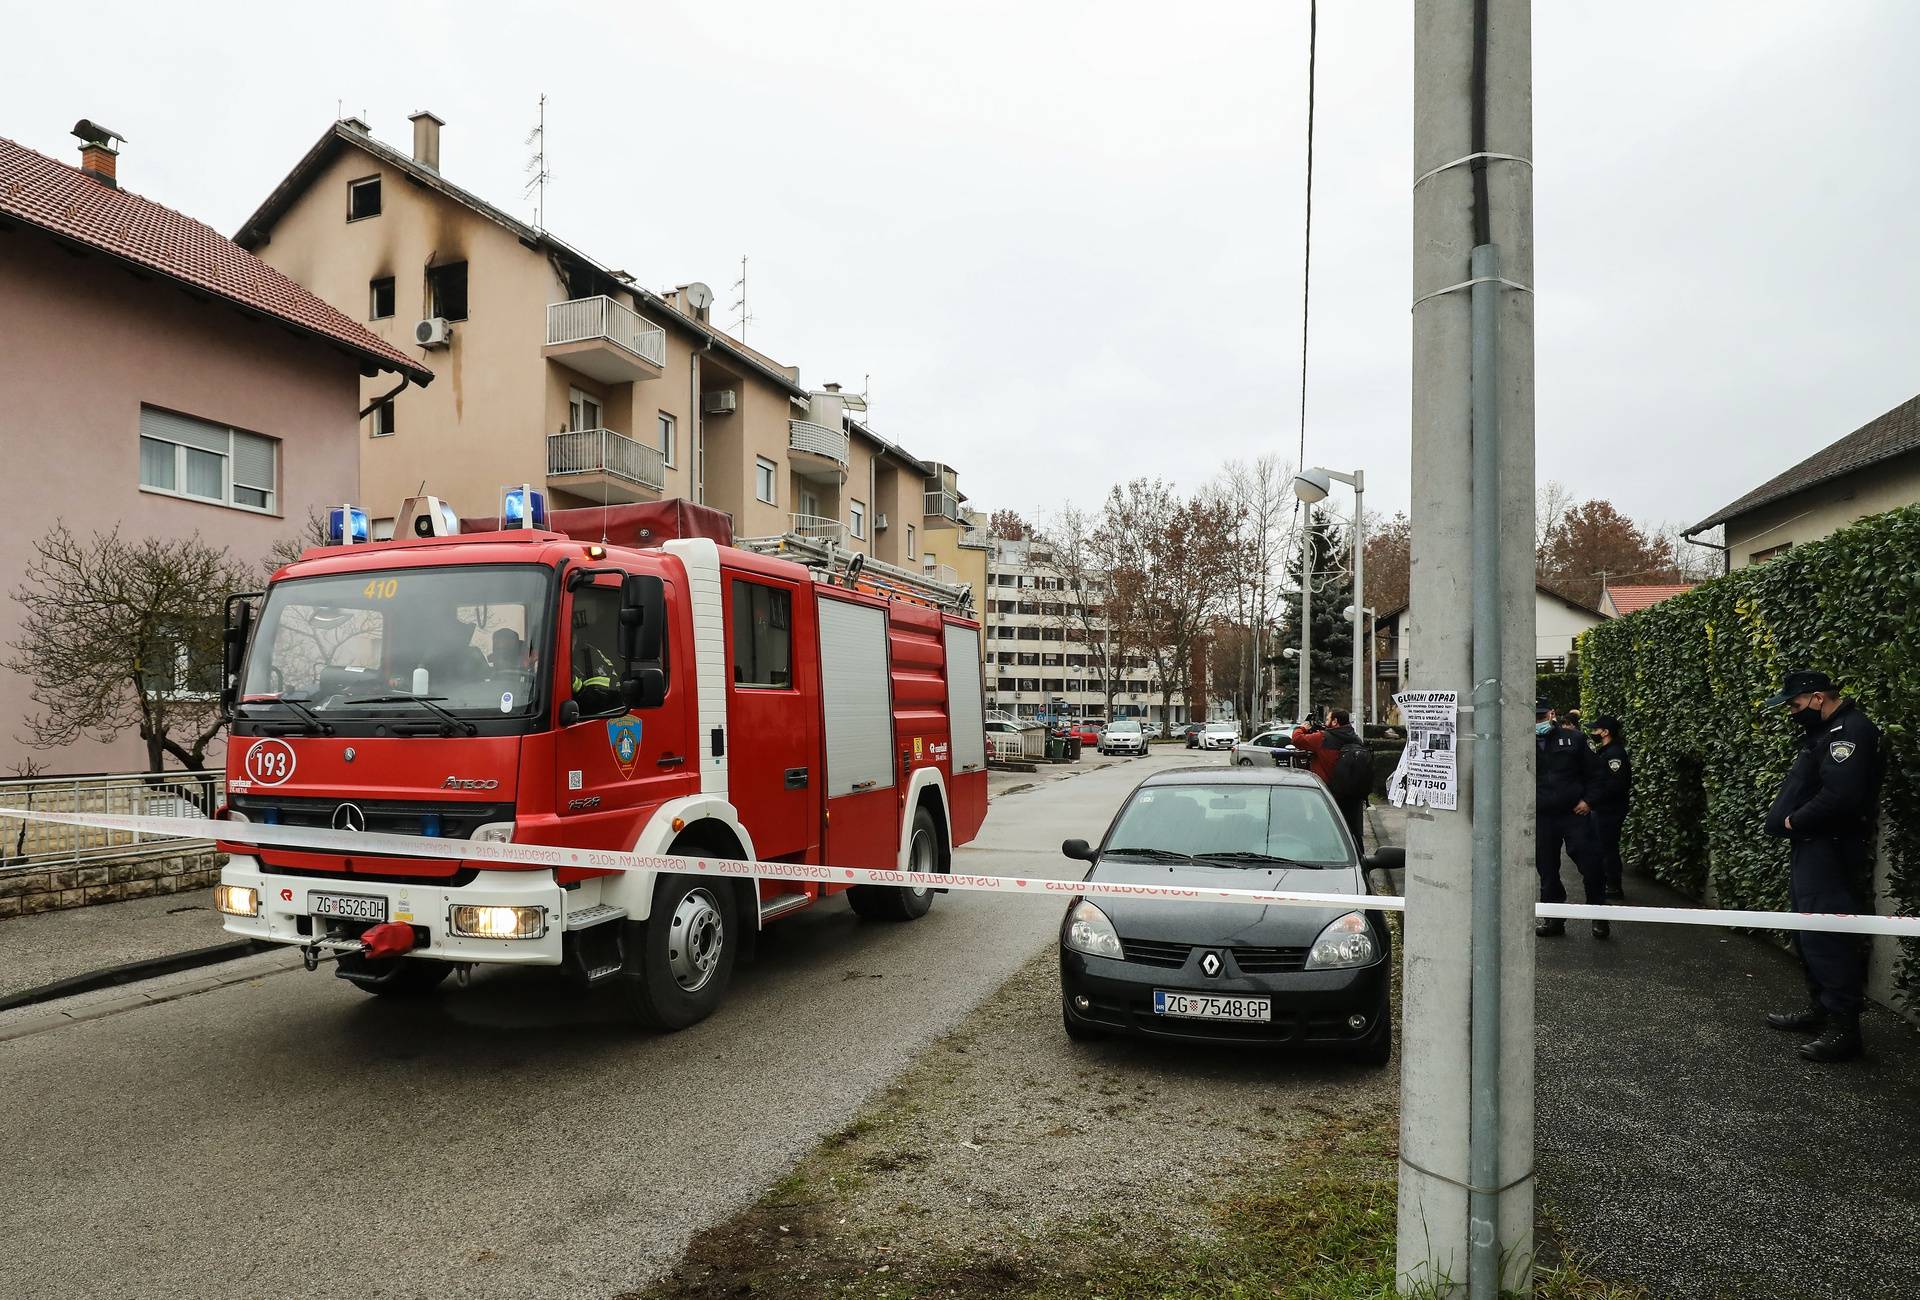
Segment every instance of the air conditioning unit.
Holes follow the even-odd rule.
[[[702,397],[702,413],[713,415],[733,414],[737,409],[737,391],[729,389],[723,389],[705,392]]]
[[[876,532],[887,530],[889,523],[887,514],[884,512],[876,512],[874,520],[874,526]]]
[[[417,345],[428,348],[444,348],[450,344],[453,334],[452,324],[446,318],[432,317],[419,321],[415,328],[415,341]]]

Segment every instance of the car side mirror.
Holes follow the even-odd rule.
[[[1070,859],[1092,862],[1095,856],[1087,841],[1083,839],[1067,839],[1062,844],[1061,850],[1064,856]]]

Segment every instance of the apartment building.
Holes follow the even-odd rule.
[[[963,523],[939,470],[883,438],[858,419],[865,402],[834,384],[805,388],[797,371],[749,347],[711,322],[712,290],[695,282],[660,293],[448,181],[442,172],[442,119],[415,113],[411,154],[376,139],[358,118],[334,122],[238,232],[237,241],[392,344],[427,357],[442,379],[430,388],[367,384],[360,474],[363,498],[381,520],[423,484],[471,516],[521,482],[544,489],[555,509],[681,497],[728,511],[740,538],[802,535],[917,571],[920,537]]]
[[[239,557],[264,559],[275,544],[303,534],[310,511],[357,495],[358,396],[364,386],[427,385],[434,372],[199,221],[120,187],[120,136],[84,120],[73,131],[82,141],[78,168],[0,139],[0,434],[9,476],[7,527],[0,530],[0,571],[20,576],[49,530],[62,521],[80,538],[118,527],[126,540],[200,538]],[[143,769],[150,757],[132,728],[104,743],[82,742],[29,755],[17,746],[40,708],[27,677],[0,674],[0,771],[24,757],[60,773]],[[190,662],[183,647],[174,662],[146,666],[149,691],[197,697],[212,687],[217,665]],[[0,648],[18,635],[24,610],[14,599],[0,599]]]
[[[1040,540],[987,540],[986,683],[988,706],[1019,718],[1060,715],[1097,720],[1106,719],[1107,700],[1101,656],[1086,638],[1089,623],[1098,631],[1097,611],[1085,620],[1076,615],[1068,580],[1054,564],[1051,550]],[[1145,656],[1134,653],[1115,666],[1114,718],[1132,717],[1169,726],[1188,721],[1185,692],[1176,689],[1172,695],[1172,718],[1165,716],[1158,673]]]

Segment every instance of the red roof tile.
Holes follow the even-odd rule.
[[[382,369],[404,372],[422,384],[432,380],[432,371],[206,225],[138,195],[100,183],[73,167],[0,137],[0,217],[13,218],[61,238],[150,269],[169,278],[346,347]]]
[[[1608,586],[1605,592],[1620,615],[1633,613],[1689,591],[1695,584],[1655,584]]]

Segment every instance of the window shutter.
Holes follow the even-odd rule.
[[[227,454],[229,447],[229,431],[227,427],[143,405],[141,409],[141,431],[143,435],[223,455]]]
[[[233,435],[233,454],[232,477],[235,484],[273,493],[277,483],[277,444],[274,440],[254,434],[235,431]]]

